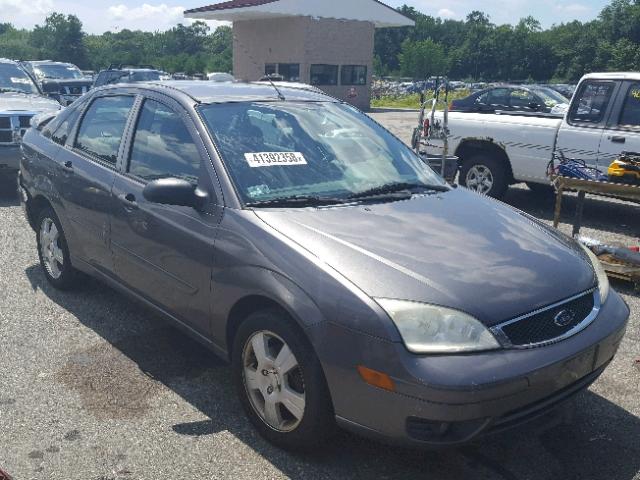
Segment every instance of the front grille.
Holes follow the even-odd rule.
[[[522,318],[497,327],[508,340],[511,345],[523,347],[547,343],[563,337],[588,319],[594,310],[595,306],[595,295],[593,291],[577,298]]]
[[[33,115],[9,115],[9,116],[0,116],[0,144],[7,145],[15,145],[14,136],[13,132],[18,129],[21,135],[24,135],[26,131],[30,126],[30,121]]]

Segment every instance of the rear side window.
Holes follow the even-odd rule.
[[[484,95],[479,99],[479,103],[491,105],[509,105],[509,89],[500,88],[491,90]]]
[[[182,118],[170,108],[158,102],[151,100],[146,100],[141,111],[131,151],[129,170],[131,174],[148,181],[169,177],[185,179],[194,183],[198,181],[201,158],[197,147]]]
[[[640,126],[640,83],[632,84],[627,93],[619,121],[619,126],[636,127]]]
[[[98,159],[112,164],[116,163],[120,145],[127,120],[135,98],[131,96],[113,96],[98,98],[91,104],[82,121],[74,147]]]
[[[574,100],[569,114],[569,120],[574,122],[587,123],[600,123],[603,119],[611,97],[614,88],[614,84],[610,82],[585,82],[581,87]]]

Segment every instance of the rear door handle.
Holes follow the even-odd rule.
[[[616,143],[624,143],[626,142],[626,138],[621,136],[614,136],[610,137],[611,142]]]
[[[74,171],[73,164],[71,161],[65,161],[62,165],[62,169],[67,172],[71,173]]]
[[[130,193],[126,194],[122,194],[118,196],[120,200],[124,205],[125,210],[130,211],[136,210],[139,208],[135,195],[134,195]]]

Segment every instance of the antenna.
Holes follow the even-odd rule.
[[[285,97],[275,84],[273,81],[272,76],[273,75],[267,75],[266,77],[269,82],[274,89],[276,90],[279,100],[283,101],[287,101]]]

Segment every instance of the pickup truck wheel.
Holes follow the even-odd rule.
[[[58,218],[52,208],[48,207],[41,211],[38,217],[36,237],[39,258],[45,277],[50,284],[56,288],[62,290],[67,290],[73,287],[77,278],[77,272],[71,265],[69,252],[64,232]]]
[[[508,187],[507,174],[505,167],[500,161],[482,154],[471,157],[463,162],[460,175],[460,184],[469,189],[485,195],[500,199],[505,194]]]

